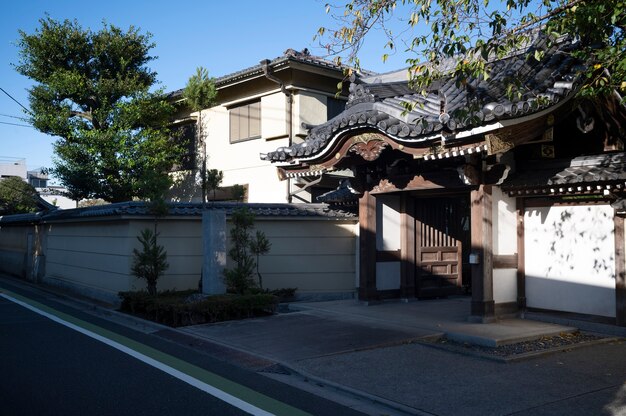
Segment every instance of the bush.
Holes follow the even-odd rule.
[[[145,291],[136,291],[134,292],[120,292],[119,295],[122,300],[120,310],[129,313],[160,323],[174,327],[216,322],[228,320],[241,319],[270,315],[276,312],[278,301],[277,297],[270,294],[220,295],[210,296],[202,300],[193,302],[185,302],[186,299],[196,291],[174,292],[170,291],[162,292],[157,295],[151,295]]]

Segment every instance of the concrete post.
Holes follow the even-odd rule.
[[[222,294],[226,292],[226,288],[223,277],[223,271],[226,265],[226,215],[224,210],[205,210],[202,215],[203,247],[202,291],[206,295],[218,294]]]

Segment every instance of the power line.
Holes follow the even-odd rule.
[[[0,113],[0,116],[11,118],[12,118],[28,122],[29,120],[29,119],[22,117],[12,115],[4,114]]]
[[[33,113],[27,108],[23,105],[16,99],[7,92],[2,88],[0,86],[0,91],[1,91],[5,94],[20,106],[28,113],[31,115],[33,115]]]
[[[14,126],[27,127],[33,128],[33,126],[29,125],[13,123],[8,122],[4,122],[0,121],[0,124],[10,125]]]

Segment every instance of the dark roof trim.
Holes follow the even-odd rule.
[[[148,205],[143,202],[124,202],[84,208],[61,210],[61,209],[46,213],[22,214],[0,217],[0,225],[39,222],[49,222],[83,220],[87,219],[94,220],[114,217],[118,218],[141,217],[152,218]],[[249,208],[258,219],[271,218],[286,218],[354,219],[357,217],[352,213],[332,208],[325,204],[252,203],[223,202],[215,202],[207,205],[206,210],[225,210],[227,215],[231,215],[234,210],[244,207]],[[202,215],[203,207],[201,203],[170,203],[167,217],[198,217]]]

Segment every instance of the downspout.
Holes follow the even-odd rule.
[[[293,100],[292,93],[288,90],[286,88],[283,81],[277,77],[271,74],[269,68],[270,60],[266,59],[260,62],[264,74],[267,79],[279,85],[281,92],[286,96],[287,114],[287,124],[288,142],[288,146],[293,145]],[[286,178],[287,202],[292,203],[291,184],[291,178]]]

